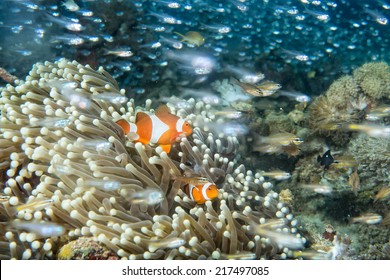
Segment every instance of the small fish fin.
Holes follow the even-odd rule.
[[[166,144],[164,145],[160,145],[160,146],[163,150],[164,151],[167,153],[169,153],[171,149],[172,145],[170,144]]]
[[[234,77],[230,77],[230,81],[231,83],[239,85],[240,83],[240,81]]]
[[[176,133],[170,138],[170,142],[173,143],[175,143],[177,138],[180,137],[180,134]]]
[[[139,139],[139,135],[137,133],[133,132],[129,132],[127,135],[128,139],[132,141],[135,141]]]
[[[166,114],[170,114],[170,110],[168,106],[164,104],[162,105],[161,105],[156,109],[155,114],[156,116],[160,116]]]
[[[178,32],[173,32],[176,34],[182,37],[182,38],[186,38],[184,37],[186,36]]]
[[[120,126],[123,130],[124,134],[128,134],[130,131],[130,125],[126,120],[122,119],[119,120],[115,123]]]
[[[143,112],[137,112],[136,117],[135,123],[137,124],[138,122],[147,117],[149,117],[149,115],[147,113]]]

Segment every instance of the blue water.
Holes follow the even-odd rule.
[[[211,86],[216,81],[232,78],[242,78],[242,73],[262,73],[266,79],[281,85],[283,90],[303,93],[312,98],[323,94],[334,81],[368,62],[390,62],[389,39],[390,1],[374,0],[353,1],[273,0],[162,0],[156,1],[102,0],[0,0],[0,66],[16,77],[24,79],[34,63],[65,58],[89,65],[96,69],[101,66],[113,76],[126,91],[127,96],[136,99],[136,105],[142,105],[145,99],[154,98],[162,102],[172,95],[180,95],[187,89],[203,92],[210,92],[220,98],[225,98]],[[355,143],[355,154],[370,154],[357,149],[357,134],[347,132],[343,142],[316,134],[307,127],[307,109],[300,107],[296,110],[306,113],[305,120],[291,125],[289,132],[298,132],[307,137],[310,147],[302,150],[298,156],[267,154],[261,154],[252,147],[256,135],[270,136],[274,125],[289,121],[285,115],[300,105],[285,98],[274,99],[270,97],[255,101],[251,113],[236,122],[256,128],[247,135],[239,135],[244,144],[241,159],[248,169],[258,170],[281,169],[292,174],[292,180],[275,184],[278,191],[291,187],[299,202],[293,211],[304,224],[309,220],[320,235],[326,223],[337,225],[336,232],[350,234],[359,254],[350,258],[389,258],[388,249],[389,229],[376,225],[351,225],[351,218],[371,211],[388,216],[389,200],[374,204],[373,197],[382,186],[374,184],[370,163],[360,164],[358,169],[362,176],[362,191],[356,195],[347,184],[352,171],[336,173],[336,178],[328,176],[327,180],[334,183],[336,195],[324,197],[315,197],[296,190],[297,186],[289,183],[301,183],[308,178],[323,180],[325,172],[315,159],[329,148],[337,155],[350,154],[348,141],[353,139]],[[183,34],[195,32],[204,39],[200,44],[184,43],[176,32]],[[360,121],[365,121],[363,115],[373,107],[388,104],[388,94],[383,103],[377,100],[363,109]],[[381,253],[370,253],[368,249],[372,239]],[[369,139],[370,149],[380,146],[389,147],[387,142],[376,144]],[[383,176],[379,181],[384,184],[390,180],[384,171]],[[390,124],[387,116],[380,124]],[[318,173],[311,176],[309,170],[314,170]],[[0,78],[0,86],[7,84]],[[225,110],[226,103],[218,109]],[[191,93],[186,97],[197,96]]]
[[[0,3],[1,34],[0,39],[0,65],[11,73],[22,78],[27,74],[32,64],[38,61],[53,60],[64,57],[95,66],[103,66],[132,94],[146,94],[152,85],[159,85],[163,80],[175,78],[178,83],[194,82],[195,78],[191,72],[183,72],[175,61],[169,59],[167,52],[172,51],[176,53],[186,50],[205,53],[216,59],[217,65],[205,80],[209,82],[219,75],[223,75],[227,64],[263,72],[270,79],[275,80],[286,88],[304,91],[316,96],[330,85],[334,79],[369,61],[389,61],[389,40],[387,20],[390,16],[389,5],[384,1],[297,1],[260,1],[256,0],[206,1],[201,0],[191,1],[172,0],[156,1],[117,1],[113,0],[99,1],[74,1],[78,7],[62,5],[67,1],[5,0]],[[176,49],[162,39],[181,39],[174,32],[185,33],[189,31],[199,31],[205,39],[205,43],[200,47],[184,45],[182,49]],[[105,55],[106,50],[128,47],[135,55],[126,58],[113,55]],[[217,25],[229,27],[231,32],[220,33],[207,27]],[[300,62],[290,51],[306,55],[309,59]],[[68,23],[79,23],[80,31],[69,29]],[[163,15],[176,19],[175,24],[164,22]],[[159,48],[151,48],[150,43],[162,42]],[[307,78],[309,71],[314,78]]]

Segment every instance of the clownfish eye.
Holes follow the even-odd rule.
[[[188,127],[189,125],[189,123],[185,123],[185,126]]]

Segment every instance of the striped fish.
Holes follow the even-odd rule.
[[[218,190],[215,184],[214,184],[210,182],[201,182],[197,183],[193,182],[195,183],[190,183],[185,185],[183,188],[184,192],[194,201],[198,204],[203,204],[207,201],[215,199],[218,195]]]
[[[130,135],[130,138],[136,142],[140,142],[145,145],[150,144],[154,145],[155,144],[159,145],[165,152],[169,153],[172,145],[178,137],[191,135],[192,131],[191,125],[183,119],[170,113],[169,108],[165,105],[163,105],[158,108],[154,114],[143,112],[138,112],[136,115],[136,119],[135,123],[130,123],[123,119],[121,119],[116,122],[123,130],[125,134]]]

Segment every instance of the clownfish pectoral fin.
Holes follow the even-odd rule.
[[[137,112],[136,117],[135,123],[137,124],[138,123],[143,119],[145,118],[149,118],[149,115],[147,113],[143,112]]]
[[[160,145],[160,146],[163,150],[164,151],[167,153],[169,153],[171,149],[172,145],[170,144],[166,144],[164,145]]]
[[[133,132],[129,132],[127,135],[128,139],[132,141],[136,141],[139,140],[139,135],[137,133]]]
[[[161,105],[156,109],[155,114],[157,116],[162,116],[160,115],[170,114],[170,110],[168,106],[166,105]]]
[[[119,120],[115,123],[118,124],[123,130],[124,134],[128,134],[130,131],[130,125],[126,120],[122,119]]]

